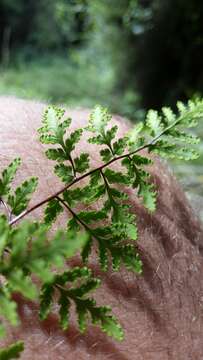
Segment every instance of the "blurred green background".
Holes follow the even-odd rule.
[[[17,96],[76,106],[91,107],[98,103],[109,107],[110,111],[126,116],[135,121],[143,118],[148,108],[159,109],[164,105],[175,107],[176,101],[203,95],[203,0],[54,0],[1,0],[0,5],[0,94],[11,94]],[[200,145],[201,157],[196,161],[188,164],[174,163],[173,166],[196,210],[203,216],[203,141]],[[197,131],[203,138],[203,128],[201,123]]]

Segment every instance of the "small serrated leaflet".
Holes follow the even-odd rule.
[[[159,116],[157,111],[153,110],[149,110],[147,114],[146,120],[146,124],[149,129],[151,132],[152,136],[155,136],[162,132],[163,128],[163,126],[161,122],[161,117]]]
[[[103,149],[100,151],[100,153],[101,157],[104,162],[107,162],[111,160],[113,155],[112,155],[111,151],[107,148]]]
[[[111,115],[109,114],[107,109],[102,107],[103,106],[98,105],[97,107],[96,105],[90,116],[89,123],[87,128],[88,130],[96,133],[97,134],[103,133],[108,123],[111,119]]]
[[[47,224],[51,224],[55,221],[59,214],[63,212],[63,208],[60,203],[58,199],[53,199],[49,201],[44,212],[44,222]]]
[[[8,195],[8,194],[10,190],[11,183],[13,180],[18,169],[21,164],[21,160],[20,158],[16,158],[9,164],[7,168],[3,170],[2,174],[2,178],[0,178],[0,197],[4,195]]]
[[[139,186],[138,194],[141,198],[142,196],[142,201],[144,205],[150,212],[154,212],[156,208],[156,192],[154,189],[154,185],[146,182],[142,181]]]
[[[121,172],[115,171],[108,168],[104,172],[105,177],[106,177],[109,183],[116,183],[129,185],[129,180],[128,176],[124,174]]]
[[[26,209],[31,197],[32,193],[36,190],[38,183],[38,178],[34,177],[33,177],[28,180],[24,181],[15,191],[14,195],[9,194],[8,199],[8,203],[10,206],[13,214],[15,215],[19,215],[22,211]]]
[[[48,159],[53,160],[60,162],[67,160],[68,160],[67,156],[63,149],[59,148],[57,149],[48,149],[45,153]]]
[[[40,305],[39,316],[41,320],[45,320],[49,314],[51,310],[53,298],[54,291],[54,287],[52,283],[51,284],[47,283],[49,284],[44,284],[41,289],[40,296]]]
[[[70,136],[66,139],[65,144],[65,145],[66,152],[69,156],[70,154],[75,148],[75,146],[79,141],[82,135],[83,130],[82,129],[78,129],[76,130],[70,134]]]
[[[7,220],[5,216],[4,215],[0,215],[0,255],[1,257],[8,241],[9,237],[9,228]]]
[[[81,254],[83,262],[86,263],[91,252],[91,250],[93,243],[93,239],[91,235],[89,235],[89,238],[83,248]]]
[[[69,325],[69,315],[70,301],[66,294],[66,291],[61,291],[60,293],[59,302],[58,302],[60,307],[59,311],[60,321],[61,328],[64,330],[67,330]]]
[[[75,171],[82,174],[83,173],[89,169],[89,154],[85,153],[81,153],[80,156],[75,158],[74,161],[75,167]]]
[[[1,348],[0,351],[0,360],[8,360],[21,358],[20,357],[24,349],[24,343],[21,341],[17,341],[17,342],[12,344],[5,348]]]
[[[63,182],[67,184],[72,181],[74,177],[72,168],[73,167],[62,164],[56,164],[54,168],[54,172]]]

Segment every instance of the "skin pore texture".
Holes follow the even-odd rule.
[[[135,192],[129,190],[130,200],[137,218],[139,233],[138,245],[143,263],[143,275],[139,276],[122,268],[119,272],[115,273],[110,269],[107,273],[102,273],[99,268],[95,253],[90,257],[90,265],[96,276],[100,276],[103,284],[94,295],[99,305],[109,304],[118,318],[125,331],[125,339],[121,342],[117,342],[108,337],[96,327],[90,326],[84,336],[79,333],[73,310],[69,330],[64,332],[59,328],[57,316],[55,312],[44,322],[38,321],[38,303],[27,301],[16,295],[21,323],[18,328],[9,328],[6,339],[0,340],[0,345],[4,346],[20,339],[25,340],[25,350],[21,356],[22,360],[94,360],[203,360],[203,233],[200,223],[191,209],[180,187],[163,163],[157,159],[150,170],[158,192],[157,210],[151,215],[138,201]],[[45,104],[17,99],[9,97],[0,97],[0,142],[1,146],[0,163],[0,172],[16,157],[20,156],[24,162],[17,174],[15,186],[29,176],[39,176],[39,186],[31,201],[31,206],[63,187],[52,171],[54,162],[48,160],[44,154],[45,146],[39,143],[36,129],[40,127]],[[90,110],[77,110],[67,109],[67,115],[73,119],[70,130],[86,126]],[[90,153],[92,167],[97,167],[100,163],[97,146],[86,143],[84,135],[76,151],[80,148]],[[131,123],[120,117],[114,116],[112,123],[118,124],[121,136],[128,131]],[[42,214],[42,209],[38,209],[28,216],[32,218],[39,218]],[[54,227],[63,225],[69,214],[64,212],[63,216]],[[80,265],[79,257],[75,257],[70,264]]]

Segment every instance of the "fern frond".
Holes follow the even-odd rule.
[[[56,275],[52,282],[43,285],[41,292],[40,313],[40,317],[42,320],[46,319],[52,308],[53,295],[57,292],[58,296],[60,323],[64,330],[68,329],[71,303],[74,303],[78,317],[78,322],[80,331],[83,332],[86,330],[88,318],[91,318],[93,324],[98,324],[104,332],[118,340],[122,340],[123,336],[123,332],[116,318],[111,315],[111,310],[109,307],[97,306],[96,301],[92,298],[87,297],[88,294],[96,289],[100,286],[100,280],[93,277],[91,270],[85,267],[82,268],[76,267],[59,275]]]
[[[152,139],[155,134],[156,138],[149,143],[148,149],[150,152],[154,152],[164,157],[181,159],[188,160],[192,160],[197,158],[198,154],[196,150],[191,148],[191,144],[197,144],[200,140],[193,134],[183,131],[183,128],[189,128],[193,127],[197,125],[199,119],[203,118],[203,100],[198,100],[192,101],[190,100],[186,106],[180,102],[177,103],[178,111],[180,112],[176,116],[171,109],[164,107],[162,110],[162,114],[159,115],[151,112],[151,110],[148,114],[146,123],[151,137]],[[182,146],[182,142],[190,146]],[[157,131],[155,131],[154,126],[156,127]],[[148,118],[152,118],[150,122]],[[162,138],[160,141],[160,136]]]
[[[12,181],[20,164],[20,159],[15,159],[3,172],[0,179],[0,202],[3,208],[0,218],[0,274],[3,280],[0,291],[0,314],[3,320],[0,324],[0,336],[4,333],[4,319],[14,326],[19,322],[15,302],[12,298],[12,294],[17,291],[28,299],[36,299],[40,293],[33,280],[32,275],[37,276],[42,285],[40,296],[40,316],[43,320],[49,315],[57,294],[60,323],[63,329],[67,329],[69,325],[69,317],[72,304],[75,305],[80,331],[84,332],[89,321],[100,326],[103,331],[118,340],[123,339],[123,331],[108,306],[97,306],[95,300],[88,295],[100,285],[100,280],[94,277],[87,267],[68,269],[64,270],[65,261],[80,250],[83,262],[87,263],[94,243],[98,245],[98,259],[101,269],[105,271],[111,266],[114,271],[118,271],[121,265],[138,274],[142,274],[142,262],[136,244],[138,234],[136,222],[136,214],[132,213],[128,190],[134,191],[134,196],[138,196],[149,212],[155,211],[157,191],[146,168],[154,162],[139,151],[143,150],[170,158],[195,159],[198,155],[193,145],[197,144],[199,140],[194,134],[187,130],[196,125],[198,120],[203,118],[203,100],[194,100],[187,104],[177,103],[178,115],[165,106],[160,113],[150,110],[147,115],[145,122],[137,124],[129,133],[121,138],[116,137],[118,129],[117,125],[110,126],[111,116],[105,108],[98,106],[93,110],[86,129],[91,134],[88,141],[99,146],[98,151],[103,162],[98,168],[90,169],[89,154],[81,152],[76,158],[74,152],[85,129],[77,129],[70,133],[71,119],[64,119],[65,110],[55,107],[49,107],[43,117],[42,126],[39,130],[41,143],[52,145],[46,152],[48,159],[55,161],[54,171],[64,184],[60,191],[28,208],[29,200],[37,185],[37,178],[26,179],[15,191],[11,190]],[[11,227],[27,215],[46,203],[43,223],[35,222],[19,222],[15,228]],[[56,231],[51,238],[49,231],[50,227],[65,208],[67,215],[67,229]],[[18,343],[0,351],[0,359],[10,359],[18,356],[23,347]],[[120,166],[119,171],[110,166],[117,161]],[[83,179],[89,180],[82,186],[77,185]]]

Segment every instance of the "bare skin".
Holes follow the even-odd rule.
[[[102,333],[98,328],[90,326],[86,334],[80,335],[73,315],[69,331],[62,332],[58,325],[57,317],[54,312],[47,321],[39,322],[37,314],[38,308],[36,303],[27,302],[17,296],[21,325],[16,329],[9,329],[7,340],[1,341],[1,345],[9,344],[20,338],[25,341],[25,350],[22,356],[23,360],[36,360],[40,359],[59,360],[91,360],[95,359],[100,360],[108,359],[119,360],[201,360],[203,356],[203,232],[184,195],[176,181],[164,166],[157,160],[151,169],[152,176],[156,184],[158,192],[157,210],[152,216],[139,204],[134,193],[130,192],[133,209],[137,215],[137,220],[139,228],[139,240],[138,244],[144,265],[144,272],[142,276],[137,276],[123,269],[117,273],[101,273],[97,265],[95,257],[91,258],[90,264],[95,274],[101,276],[103,283],[102,288],[98,290],[95,296],[100,304],[109,304],[125,330],[125,340],[119,344]],[[42,113],[46,106],[38,103],[1,97],[0,102],[0,141],[1,145],[0,166],[0,172],[15,156],[20,156],[23,160],[23,165],[18,173],[16,184],[27,177],[32,176],[38,176],[40,180],[38,190],[32,200],[32,204],[44,199],[62,186],[52,172],[53,163],[44,157],[44,148],[37,139],[36,129],[40,126]],[[68,110],[67,115],[73,118],[72,128],[76,128],[86,125],[89,110]],[[91,154],[93,168],[99,164],[94,145],[87,144],[84,138],[80,146]],[[119,117],[114,117],[113,122],[118,124],[122,135],[130,126],[127,121]],[[30,217],[39,217],[42,213],[42,209],[32,213]],[[79,259],[74,258],[73,263],[78,265]]]

